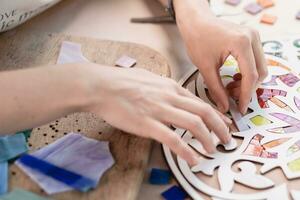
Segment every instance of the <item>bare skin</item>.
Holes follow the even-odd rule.
[[[211,95],[221,112],[225,112],[229,109],[228,94],[239,100],[239,108],[242,114],[246,112],[252,93],[256,89],[258,84],[267,76],[267,68],[258,32],[256,30],[243,26],[238,25],[216,18],[210,10],[207,0],[173,0],[174,4],[176,16],[177,25],[184,41],[189,55],[192,61],[199,69],[203,76]],[[238,62],[240,68],[241,74],[240,78],[235,80],[227,89],[223,87],[219,74],[219,69],[229,55],[234,56]],[[159,0],[163,5],[167,5],[168,0]]]
[[[197,164],[197,154],[167,126],[171,124],[189,130],[204,146],[208,152],[213,153],[215,148],[208,130],[213,130],[224,144],[230,140],[226,123],[231,123],[231,121],[172,80],[158,76],[142,69],[128,69],[116,68],[92,64],[75,64],[48,66],[0,73],[0,97],[1,101],[0,126],[0,133],[12,133],[20,130],[37,126],[74,112],[92,112],[112,125],[122,130],[142,137],[151,138],[168,145],[173,151],[192,164]]]
[[[227,126],[232,121],[180,86],[173,80],[155,75],[147,71],[139,69],[122,69],[93,64],[74,64],[48,66],[5,72],[0,72],[0,97],[1,101],[0,124],[0,134],[12,133],[21,130],[38,126],[66,115],[76,112],[92,112],[112,125],[124,131],[140,136],[154,139],[169,146],[171,150],[193,165],[198,163],[198,155],[168,127],[172,125],[189,130],[203,145],[207,152],[213,153],[216,148],[213,143],[209,130],[213,130],[223,143],[229,142],[231,138]],[[231,54],[238,59],[241,69],[241,76],[234,81],[228,88],[235,97],[239,96],[241,112],[245,110],[250,99],[250,95],[255,88],[257,83],[266,76],[265,63],[259,42],[258,34],[252,30],[225,22],[215,18],[209,10],[205,0],[174,0],[178,26],[192,61],[201,71],[214,99],[222,112],[228,110],[228,103],[227,92],[222,86],[217,72],[226,57]],[[230,25],[231,29],[225,28]],[[161,0],[165,5],[166,1]]]

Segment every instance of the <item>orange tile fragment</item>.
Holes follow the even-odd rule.
[[[277,16],[268,14],[264,14],[261,18],[260,22],[263,23],[272,25],[276,22],[277,18]]]
[[[274,6],[275,4],[273,0],[257,0],[257,3],[263,7],[264,8],[268,8]]]

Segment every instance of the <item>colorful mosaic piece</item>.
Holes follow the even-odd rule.
[[[296,97],[294,97],[294,102],[297,108],[300,110],[300,99]]]
[[[290,138],[283,138],[279,139],[273,140],[264,144],[263,143],[263,147],[267,149],[275,147],[280,145],[288,141]]]
[[[245,10],[249,13],[253,15],[255,15],[262,11],[263,9],[259,4],[255,3],[252,3],[248,4],[245,8]]]
[[[300,140],[298,140],[298,141],[293,144],[293,145],[288,148],[287,152],[287,156],[291,156],[292,155],[300,150]]]
[[[257,126],[260,126],[272,123],[273,122],[264,117],[260,115],[256,115],[258,116],[255,116],[251,118],[250,117],[251,122]]]
[[[298,77],[291,73],[289,73],[287,74],[278,76],[281,81],[287,85],[287,86],[292,87],[299,81],[300,81],[300,79]]]
[[[287,73],[289,74],[279,75],[272,75],[271,80],[262,84],[262,85],[273,86],[278,85],[276,81],[278,79],[279,79],[285,84],[290,87],[293,87],[296,83],[300,81],[300,79],[298,77],[291,73]]]
[[[288,163],[288,165],[289,169],[293,172],[299,172],[300,170],[300,158],[299,158],[297,159],[296,159]]]
[[[300,177],[300,120],[299,115],[300,83],[297,68],[288,61],[270,55],[266,55],[268,62],[268,68],[269,72],[268,81],[262,84],[258,90],[253,95],[248,109],[252,111],[242,115],[239,111],[237,103],[230,98],[230,112],[233,119],[238,128],[247,131],[233,133],[233,140],[237,137],[243,140],[236,147],[229,150],[225,148],[221,150],[217,147],[217,152],[213,154],[208,154],[203,150],[203,146],[192,135],[189,131],[175,128],[175,133],[183,138],[199,155],[201,159],[197,165],[191,166],[181,158],[172,153],[166,145],[163,146],[166,158],[171,169],[178,181],[193,199],[203,199],[202,192],[213,199],[231,199],[240,200],[253,199],[257,200],[261,199],[272,200],[275,195],[279,199],[288,199],[295,196],[295,191],[292,191],[287,183]],[[181,83],[193,85],[196,77],[196,92],[193,92],[208,103],[212,103],[208,95],[203,79],[194,72],[186,79]],[[220,74],[223,82],[229,76],[233,77],[238,66],[230,66],[232,63],[227,62],[225,67],[221,67]],[[280,167],[282,174],[286,179],[279,182],[277,178],[270,177],[265,175]],[[241,185],[251,188],[251,192],[242,193],[237,189],[236,185]],[[209,184],[211,180],[217,180],[219,188]],[[292,42],[288,45],[293,46]],[[285,48],[275,50],[284,50]],[[234,169],[238,166],[238,170]]]
[[[253,156],[265,158],[276,158],[278,157],[278,153],[276,152],[268,152],[264,146],[265,145],[261,145],[261,141],[263,138],[263,136],[259,134],[256,134],[252,139],[245,150],[244,150],[243,154]]]
[[[291,110],[289,106],[274,96],[281,96],[285,97],[287,94],[288,93],[282,90],[272,89],[266,89],[258,88],[256,92],[258,100],[258,102],[261,108],[269,108],[268,102],[269,100],[273,102],[275,104],[281,108],[289,107],[287,109],[287,110]]]

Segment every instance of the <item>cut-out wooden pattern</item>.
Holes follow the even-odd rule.
[[[193,138],[192,134],[182,129],[175,129],[175,132],[197,152],[201,158],[196,166],[189,166],[188,163],[179,157],[171,153],[170,149],[164,145],[163,147],[166,158],[170,167],[180,184],[189,194],[194,199],[202,199],[202,193],[213,198],[211,199],[252,200],[266,199],[270,200],[275,198],[289,200],[289,191],[294,197],[299,191],[295,190],[291,191],[290,183],[300,183],[300,138],[299,109],[300,81],[296,67],[288,62],[273,56],[267,55],[269,74],[264,82],[252,97],[249,107],[249,111],[243,116],[238,110],[238,105],[234,100],[230,99],[230,112],[239,130],[245,130],[242,132],[237,132],[233,133],[233,142],[240,138],[242,143],[234,142],[240,145],[234,145],[230,148],[224,149],[218,148],[217,152],[213,154],[207,154],[200,142]],[[185,86],[189,84],[197,83],[195,93],[206,102],[213,105],[212,100],[208,95],[206,87],[201,76],[194,71],[181,82]],[[226,66],[222,67],[220,71],[220,75],[223,83],[227,83],[224,79],[231,80],[238,70],[238,66],[229,66],[234,63],[226,62]],[[282,173],[284,176],[272,176],[275,174]],[[215,142],[215,135],[212,136]]]
[[[242,161],[244,162],[239,163],[238,168],[239,166],[240,172],[238,173],[236,173],[234,178],[236,182],[240,183],[253,188],[262,189],[268,188],[274,185],[274,182],[271,180],[259,174],[257,174],[257,170],[255,165],[253,163],[246,161]]]

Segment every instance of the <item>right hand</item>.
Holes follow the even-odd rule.
[[[136,68],[128,69],[117,68],[102,66],[91,64],[92,66],[85,67],[85,71],[90,68],[93,71],[86,77],[91,83],[89,86],[90,94],[94,100],[83,110],[94,113],[113,126],[125,131],[142,137],[151,138],[166,145],[174,152],[187,161],[191,165],[197,164],[199,158],[196,152],[187,144],[174,132],[167,126],[171,125],[188,130],[200,141],[208,153],[214,153],[216,149],[209,130],[213,130],[223,143],[228,143],[231,137],[229,133],[227,124],[232,121],[198,98],[186,89],[180,86],[172,79],[161,77],[145,70]]]

